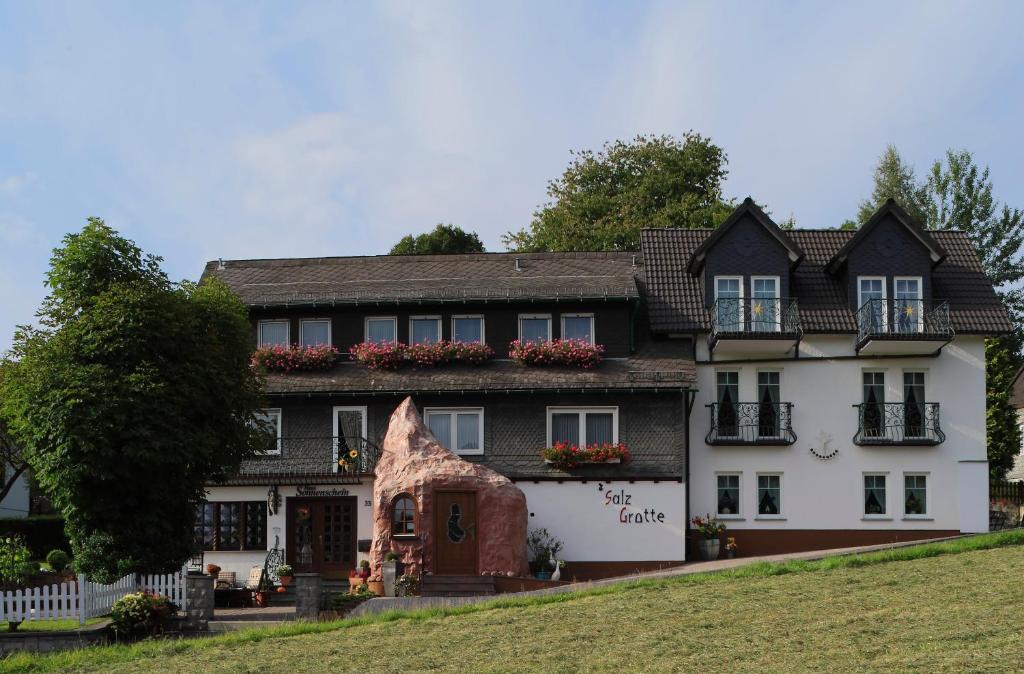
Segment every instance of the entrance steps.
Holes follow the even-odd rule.
[[[489,595],[496,594],[494,579],[490,576],[462,575],[424,575],[421,580],[421,595],[425,597],[463,597]]]

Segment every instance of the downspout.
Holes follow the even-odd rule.
[[[686,494],[684,508],[685,513],[684,534],[684,556],[688,558],[687,552],[689,537],[689,526],[691,514],[690,499],[691,499],[690,480],[690,418],[696,395],[696,390],[686,388],[683,392],[685,413],[684,422],[685,435],[684,440],[684,488]]]

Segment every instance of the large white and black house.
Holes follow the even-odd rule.
[[[250,308],[254,346],[332,344],[343,356],[331,370],[266,375],[267,416],[278,429],[277,444],[224,484],[212,485],[195,527],[207,561],[244,575],[277,546],[296,569],[345,576],[369,551],[375,508],[392,508],[396,540],[444,523],[418,514],[415,498],[373,502],[374,461],[393,409],[409,395],[436,438],[467,461],[480,462],[513,480],[526,496],[530,528],[545,528],[564,543],[563,556],[578,579],[683,562],[687,557],[687,520],[708,513],[726,521],[743,555],[921,538],[988,529],[984,337],[1009,330],[1008,319],[964,233],[924,231],[892,202],[859,231],[782,230],[748,199],[718,230],[645,230],[640,253],[518,253],[214,261],[203,272],[226,282]],[[346,358],[351,346],[365,342],[429,343],[441,340],[486,343],[497,353],[487,364],[375,370]],[[604,347],[604,361],[591,370],[523,365],[506,357],[512,340],[581,339]],[[560,441],[572,444],[624,443],[632,460],[562,469],[545,461],[540,450]]]

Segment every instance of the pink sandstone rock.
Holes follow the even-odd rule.
[[[476,492],[476,535],[479,539],[476,568],[472,575],[491,573],[514,576],[528,576],[526,540],[528,517],[525,494],[507,478],[483,465],[466,461],[438,443],[419,415],[411,397],[407,397],[392,414],[375,471],[374,492],[374,532],[370,555],[371,568],[377,574],[387,552],[395,551],[406,565],[406,574],[434,573],[434,526],[433,499],[435,490],[460,490]],[[395,497],[404,493],[411,494],[416,504],[416,540],[393,538],[391,505]]]

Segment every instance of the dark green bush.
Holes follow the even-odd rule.
[[[49,552],[46,557],[46,561],[54,572],[59,573],[63,572],[68,566],[70,562],[70,557],[66,552],[60,549],[54,549]]]

